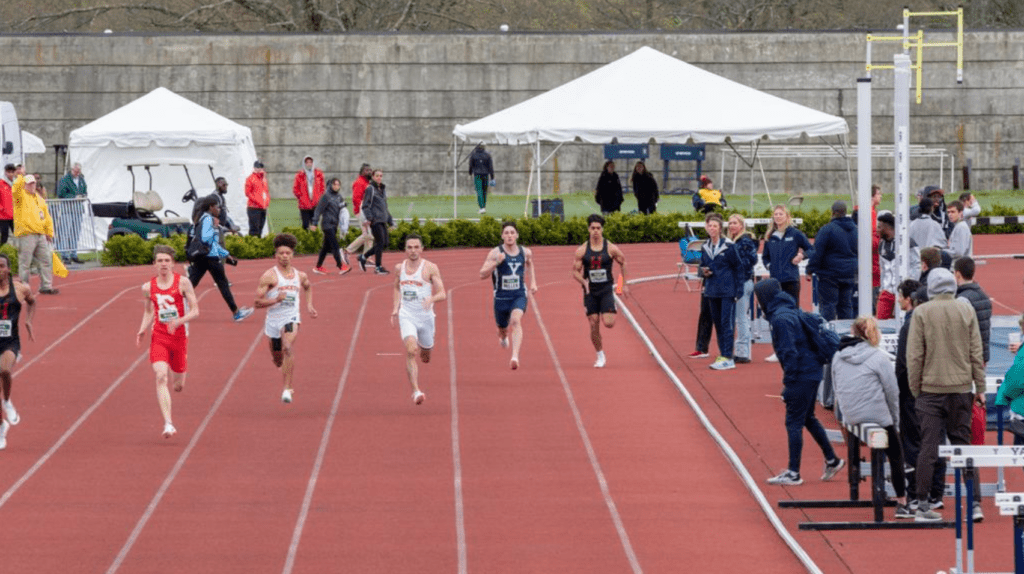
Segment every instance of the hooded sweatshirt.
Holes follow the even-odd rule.
[[[853,219],[844,216],[835,218],[821,228],[815,238],[814,249],[810,257],[806,271],[809,274],[816,274],[821,278],[826,278],[838,281],[855,282],[857,275],[857,228]]]
[[[314,166],[312,170],[306,170],[303,163],[302,169],[296,174],[293,185],[293,195],[298,199],[298,208],[301,210],[313,210],[326,190],[325,178],[323,172]]]
[[[835,355],[831,366],[835,397],[845,424],[875,423],[884,426],[899,426],[899,392],[894,367],[885,353],[861,338],[847,336],[842,339],[839,352]]]

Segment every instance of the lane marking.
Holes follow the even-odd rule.
[[[454,313],[453,292],[457,287],[448,291],[447,303],[448,311],[448,333],[450,368],[451,422],[451,433],[453,457],[455,508],[455,521],[457,540],[458,574],[464,574],[468,573],[466,535],[464,517],[464,509],[459,425],[457,391],[457,377],[453,317]]]
[[[634,574],[641,574],[642,570],[631,544],[623,522],[610,492],[607,481],[599,463],[594,449],[584,425],[583,421],[565,374],[561,366],[551,338],[541,316],[536,299],[534,299],[533,310],[550,353],[555,368],[568,401],[572,414],[600,488],[604,501],[607,506],[622,546]]]

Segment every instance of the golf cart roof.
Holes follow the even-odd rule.
[[[185,165],[208,166],[212,166],[216,165],[216,161],[207,159],[195,158],[155,158],[144,161],[138,161],[128,162],[124,164],[126,168],[137,167],[154,167],[162,165]]]

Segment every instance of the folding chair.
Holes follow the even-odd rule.
[[[704,241],[691,234],[689,226],[685,226],[685,237],[679,241],[681,259],[677,264],[678,271],[675,283],[672,290],[675,291],[680,281],[683,281],[687,288],[688,292],[693,291],[689,281],[699,281],[701,279],[695,274],[696,268],[700,264],[701,258],[700,254]]]

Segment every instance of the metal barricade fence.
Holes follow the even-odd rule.
[[[97,253],[103,248],[97,238],[94,225],[94,219],[91,204],[88,198],[76,198],[74,199],[47,199],[47,205],[54,223],[54,251],[65,259],[83,252],[90,252]]]

